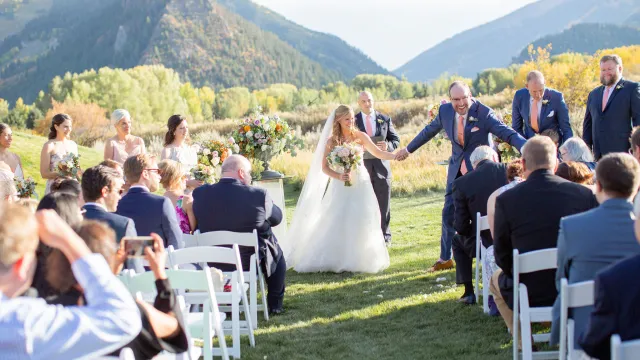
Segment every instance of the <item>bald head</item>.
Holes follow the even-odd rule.
[[[374,105],[374,101],[373,96],[369,91],[361,91],[358,97],[358,104],[361,110],[364,114],[369,115],[373,109]]]
[[[527,176],[532,172],[541,169],[545,169],[555,171],[557,164],[557,151],[554,143],[549,137],[543,136],[535,136],[527,141],[522,148],[523,165],[525,172],[525,176]]]
[[[540,71],[534,70],[528,73],[527,76],[526,88],[527,88],[529,92],[531,97],[537,101],[541,100],[544,94],[545,86],[545,82],[544,75]]]
[[[226,158],[221,167],[222,177],[228,177],[233,178],[242,182],[246,184],[250,184],[251,180],[251,164],[248,159],[241,155],[234,154]]]

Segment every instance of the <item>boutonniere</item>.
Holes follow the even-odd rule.
[[[381,124],[385,121],[382,119],[377,119],[377,121],[380,125]]]
[[[477,122],[478,120],[478,119],[472,116],[469,116],[468,121],[471,122]]]
[[[549,102],[549,100],[547,99],[543,99],[542,101],[542,105],[547,105]]]
[[[622,89],[624,87],[622,86],[624,85],[620,84],[616,86],[615,89],[618,90]]]

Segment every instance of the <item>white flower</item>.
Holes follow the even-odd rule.
[[[252,131],[248,131],[247,133],[246,131],[246,136],[247,138],[251,138],[253,136],[253,132]]]
[[[231,144],[235,144],[235,139],[232,137],[231,136],[228,140],[229,143]]]
[[[240,149],[239,150],[239,145],[235,144],[234,143],[233,148],[234,152],[237,153],[238,153]]]
[[[266,123],[262,126],[265,131],[269,131],[270,127],[271,126],[267,123]]]
[[[261,150],[264,151],[268,150],[269,148],[269,146],[267,145],[262,145]]]
[[[202,151],[203,155],[204,155],[208,156],[209,154],[210,156],[211,152],[208,148],[206,148]]]
[[[260,139],[261,138],[261,134],[259,133],[255,133],[254,136],[256,139]]]
[[[220,162],[220,158],[218,157],[214,157],[211,162],[213,166],[217,166]]]
[[[214,156],[212,157],[218,157],[219,155],[218,151],[213,151],[212,155]]]

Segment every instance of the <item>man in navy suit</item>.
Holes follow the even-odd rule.
[[[630,148],[629,140],[633,127],[640,125],[640,90],[638,83],[622,79],[622,59],[617,55],[604,55],[600,61],[600,81],[602,85],[591,91],[588,97],[583,125],[583,138],[586,144],[592,149],[596,161],[605,155],[612,152],[628,152]]]
[[[457,80],[450,85],[449,90],[451,102],[440,106],[439,112],[435,119],[422,130],[411,142],[407,147],[397,152],[396,159],[403,160],[438,134],[443,128],[452,143],[452,155],[449,160],[445,198],[445,202],[442,212],[441,256],[430,270],[435,271],[453,268],[453,260],[451,260],[452,241],[455,231],[453,226],[454,214],[454,204],[452,194],[452,184],[455,179],[465,174],[473,168],[470,159],[471,153],[479,146],[485,145],[492,146],[493,142],[491,138],[491,133],[519,150],[527,142],[524,138],[497,118],[493,110],[471,97],[470,87],[465,83]]]
[[[136,228],[132,219],[113,213],[116,209],[121,198],[120,192],[124,183],[123,179],[116,170],[105,166],[98,165],[84,171],[81,184],[82,188],[82,192],[85,202],[83,209],[85,210],[84,217],[86,219],[96,220],[104,222],[115,231],[118,244],[123,237],[137,236]]]
[[[512,126],[518,133],[526,139],[528,139],[548,129],[555,130],[560,136],[560,145],[573,136],[570,122],[568,109],[563,97],[562,93],[550,88],[546,88],[544,76],[541,72],[535,70],[528,73],[526,87],[517,91],[515,94],[512,105]]]
[[[127,158],[124,164],[124,174],[131,187],[125,196],[119,202],[116,213],[123,216],[130,218],[134,221],[138,235],[147,236],[152,233],[156,233],[163,239],[165,248],[172,244],[176,250],[181,242],[182,234],[177,220],[176,211],[171,202],[168,198],[153,193],[158,190],[160,177],[158,167],[154,158],[146,153]]]
[[[359,94],[358,103],[362,111],[355,116],[355,123],[361,131],[366,133],[371,137],[381,139],[375,143],[382,151],[393,151],[399,146],[400,140],[399,136],[392,125],[391,118],[374,110],[374,102],[372,94],[368,91],[364,91]],[[384,238],[387,245],[391,245],[391,234],[389,226],[390,220],[391,174],[390,164],[388,160],[382,160],[375,157],[366,152],[364,156],[364,165],[369,173],[374,192],[377,198],[381,215],[381,225]]]
[[[264,189],[250,186],[251,182],[251,163],[241,155],[231,155],[222,163],[222,177],[218,183],[211,185],[203,185],[194,190],[193,195],[194,201],[193,208],[200,233],[215,231],[252,232],[257,229],[258,237],[258,254],[261,266],[267,278],[268,295],[267,300],[270,313],[279,314],[283,312],[283,300],[285,289],[286,262],[276,238],[272,231],[272,227],[277,226],[282,220],[282,211],[273,202]],[[243,268],[248,269],[250,257],[255,253],[253,248],[241,247],[241,257]],[[217,265],[221,270],[225,271],[225,267]]]
[[[596,169],[596,197],[601,206],[586,212],[561,218],[557,244],[558,252],[558,267],[556,273],[556,289],[560,292],[560,279],[567,278],[570,284],[594,279],[598,271],[632,254],[640,254],[640,247],[636,240],[634,232],[634,215],[631,200],[640,185],[640,165],[631,155],[623,153],[612,153],[602,158],[598,163]],[[570,315],[574,320],[575,340],[583,332],[593,306],[571,309]],[[560,297],[558,296],[554,304],[551,344],[558,344],[560,329]],[[577,343],[568,345],[574,347]]]

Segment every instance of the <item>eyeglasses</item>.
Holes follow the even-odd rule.
[[[469,97],[470,99],[470,95],[467,95],[461,98],[451,98],[451,101],[454,102],[454,101],[456,102],[468,99]]]
[[[158,173],[159,175],[161,171],[161,170],[157,168],[147,168],[143,170],[148,171],[153,171]]]

